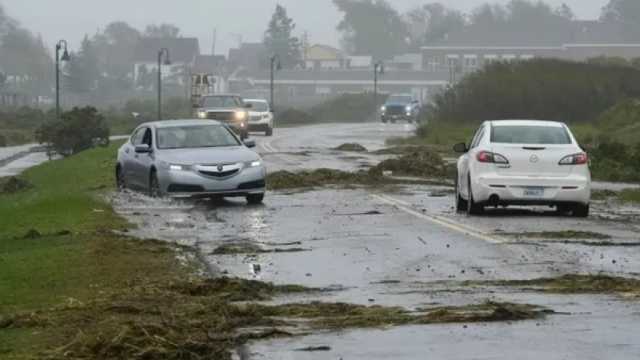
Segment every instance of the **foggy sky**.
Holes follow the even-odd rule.
[[[322,43],[337,46],[340,38],[334,29],[341,18],[330,0],[54,0],[0,0],[9,14],[35,33],[39,33],[49,45],[63,38],[68,40],[72,48],[76,48],[85,34],[91,35],[110,21],[123,20],[140,29],[148,24],[166,22],[178,25],[182,30],[184,36],[195,36],[199,38],[202,52],[209,53],[212,47],[213,29],[217,28],[217,40],[216,53],[226,54],[228,48],[236,45],[239,40],[237,34],[242,34],[242,39],[246,42],[260,41],[277,2],[285,6],[297,25],[297,33],[308,32],[311,43]],[[594,19],[598,17],[601,9],[609,0],[545,0],[554,7],[566,2],[573,10],[577,17],[583,19]],[[504,3],[509,0],[440,0],[448,6],[467,11],[485,2]],[[404,11],[418,5],[436,1],[437,0],[388,0],[396,9]]]

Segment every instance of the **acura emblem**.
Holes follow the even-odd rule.
[[[218,165],[217,168],[218,171],[221,172],[224,170],[224,166],[222,165]]]
[[[530,162],[533,163],[537,163],[539,161],[539,157],[535,155],[532,155],[530,158]]]

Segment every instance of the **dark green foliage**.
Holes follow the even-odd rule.
[[[36,132],[36,138],[40,143],[45,144],[57,153],[66,157],[91,148],[97,145],[107,145],[109,142],[109,129],[106,123],[104,116],[98,113],[97,109],[90,107],[76,108],[68,112],[63,113],[60,120],[48,122],[42,125]]]
[[[316,118],[308,112],[292,108],[289,108],[281,112],[276,112],[276,120],[277,124],[282,125],[288,125],[307,124],[317,122]]]
[[[7,140],[5,136],[4,135],[0,135],[0,147],[3,147],[7,146]]]
[[[532,118],[576,122],[593,121],[603,112],[621,99],[640,96],[640,70],[629,66],[593,64],[544,59],[530,61],[511,63],[496,63],[466,77],[451,89],[437,96],[428,114],[430,120],[437,121],[476,123],[490,119],[519,118]]]
[[[378,96],[378,104],[374,104],[374,96],[370,93],[362,93],[360,94],[345,94],[332,98],[305,111],[297,109],[290,108],[276,114],[276,120],[278,124],[302,124],[318,122],[361,122],[373,120],[377,113],[377,109],[385,102],[387,96],[381,95]]]

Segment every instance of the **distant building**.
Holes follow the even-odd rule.
[[[291,105],[300,106],[313,105],[335,96],[346,93],[356,93],[373,92],[374,87],[373,78],[373,68],[365,69],[344,69],[284,70],[277,73],[274,82],[278,105]],[[435,94],[441,91],[448,83],[446,73],[430,73],[422,71],[404,70],[406,71],[388,71],[379,77],[378,88],[379,93],[412,93],[417,98],[427,102]],[[248,97],[256,97],[269,98],[270,80],[270,73],[266,71],[248,72],[238,72],[228,79],[230,92],[241,94]]]
[[[256,70],[267,67],[268,55],[263,43],[243,43],[237,48],[233,48],[229,50],[228,59],[228,63],[230,71],[234,71],[238,69]]]
[[[349,59],[342,51],[327,45],[316,44],[307,48],[304,55],[305,69],[341,69],[349,67]]]
[[[422,66],[425,71],[432,72],[449,72],[451,82],[459,79],[466,73],[474,71],[489,63],[496,61],[511,61],[526,60],[536,58],[554,58],[578,61],[584,61],[588,59],[603,56],[629,59],[640,57],[640,42],[632,43],[624,42],[624,33],[619,26],[597,21],[573,21],[561,32],[551,32],[541,28],[539,33],[523,32],[508,32],[497,34],[493,32],[485,32],[474,29],[466,29],[451,34],[444,40],[432,46],[426,46],[422,48]]]
[[[195,64],[197,58],[200,54],[199,42],[197,38],[142,38],[138,43],[135,49],[134,56],[134,79],[137,84],[145,77],[157,73],[158,59],[159,52],[163,47],[169,50],[171,65],[163,66],[163,78],[180,85],[184,85],[190,70]]]

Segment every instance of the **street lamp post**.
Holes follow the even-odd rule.
[[[158,109],[157,110],[157,114],[158,120],[162,120],[162,65],[171,65],[170,56],[169,50],[166,48],[162,48],[158,53],[158,64],[157,73],[158,77],[157,82],[157,105]],[[162,61],[164,57],[164,62]]]
[[[274,97],[274,82],[275,72],[281,70],[282,68],[280,57],[276,54],[270,58],[270,105],[273,112],[275,110]]]
[[[378,75],[383,75],[384,73],[384,66],[383,62],[379,61],[374,64],[374,105],[377,112],[378,102]]]
[[[68,51],[68,45],[66,40],[61,40],[56,44],[55,51],[55,69],[56,91],[56,118],[59,119],[60,117],[60,61],[69,61],[70,57]],[[60,51],[63,51],[62,57],[60,57]]]

